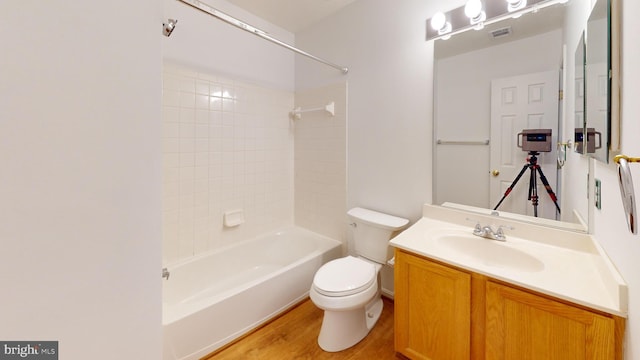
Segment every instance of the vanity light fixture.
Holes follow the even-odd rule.
[[[487,25],[510,18],[515,18],[531,12],[536,12],[546,7],[558,4],[565,4],[569,0],[468,0],[465,5],[446,12],[438,12],[429,19],[426,34],[426,40],[442,39],[445,40],[456,34],[469,30],[474,29],[478,30]]]

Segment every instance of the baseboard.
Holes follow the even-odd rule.
[[[394,298],[394,292],[384,288],[381,289],[381,294],[391,300],[395,299]]]

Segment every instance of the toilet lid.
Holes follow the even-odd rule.
[[[366,261],[350,256],[331,261],[322,266],[316,273],[314,277],[313,284],[314,288],[320,293],[327,296],[344,296],[357,293],[367,288],[376,281],[376,272],[375,265]]]

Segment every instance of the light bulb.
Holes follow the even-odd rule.
[[[483,7],[481,0],[469,0],[465,6],[465,14],[470,20],[470,25],[476,25],[485,21],[486,19],[486,14],[484,10],[483,12],[482,5]]]
[[[439,12],[432,17],[431,22],[431,26],[433,30],[438,31],[442,29],[445,26],[446,22],[446,18],[444,14],[445,13]]]
[[[444,13],[440,12],[438,12],[432,17],[431,22],[431,27],[438,32],[438,35],[443,35],[448,33],[452,31],[452,27],[450,22],[448,22]]]
[[[476,18],[480,16],[482,11],[482,4],[481,0],[470,0],[466,3],[465,7],[464,12],[465,10],[465,15],[471,19],[472,19]]]

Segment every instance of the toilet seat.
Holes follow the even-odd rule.
[[[331,297],[338,297],[350,295],[358,293],[370,287],[376,280],[376,268],[374,264],[352,256],[346,257],[330,261],[321,267],[316,273],[314,277],[313,284],[314,289],[320,294]]]

